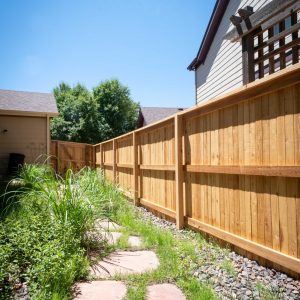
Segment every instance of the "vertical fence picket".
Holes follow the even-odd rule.
[[[174,119],[175,133],[175,174],[176,196],[176,224],[177,228],[182,228],[184,224],[183,203],[183,177],[182,154],[182,116],[177,114]]]
[[[138,181],[139,175],[139,171],[138,152],[138,137],[136,132],[133,132],[133,176],[134,184],[133,183],[134,190],[134,203],[137,207],[139,204],[139,189],[138,191],[139,186]]]
[[[103,169],[103,146],[104,145],[100,144],[100,168]]]
[[[117,151],[116,147],[117,149],[116,145],[116,141],[117,140],[113,139],[113,179],[114,183],[117,183],[116,173],[117,173],[117,160],[116,149]]]

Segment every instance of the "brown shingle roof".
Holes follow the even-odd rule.
[[[55,98],[54,98],[53,94],[49,93],[29,92],[8,90],[0,90],[0,110],[19,112],[37,113],[53,115],[57,115],[58,113],[57,107]]]
[[[141,126],[145,126],[163,119],[174,114],[178,113],[178,112],[183,110],[183,108],[176,108],[156,107],[141,107],[140,110],[140,116],[141,114],[143,123],[139,125]]]

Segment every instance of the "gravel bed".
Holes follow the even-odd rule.
[[[274,299],[300,299],[300,281],[294,279],[281,272],[261,266],[257,262],[244,257],[232,251],[218,246],[217,244],[204,241],[196,251],[199,259],[199,263],[192,275],[196,277],[202,282],[209,283],[220,299],[263,299],[269,300]],[[143,219],[151,221],[157,226],[163,229],[171,230],[177,237],[191,239],[200,233],[187,229],[178,230],[175,224],[165,220],[161,219],[142,207],[135,207],[143,215]]]

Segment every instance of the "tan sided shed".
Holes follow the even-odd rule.
[[[30,163],[34,162],[37,158],[44,154],[50,155],[50,118],[58,115],[57,105],[53,94],[49,93],[28,92],[7,90],[0,90],[0,175],[6,172],[8,164],[9,153],[20,153],[25,155],[25,162]]]

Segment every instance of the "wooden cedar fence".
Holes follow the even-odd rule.
[[[178,227],[187,225],[212,235],[254,255],[267,260],[272,266],[300,274],[300,66],[297,64],[218,98],[190,109],[152,125],[137,130],[111,140],[95,145],[96,166],[103,168],[106,176],[117,183],[127,194],[133,198],[136,205],[141,204],[175,219]]]
[[[79,170],[85,166],[89,166],[94,167],[94,149],[93,145],[81,143],[69,142],[55,140],[51,140],[51,162],[54,168],[57,172],[62,173],[70,166],[73,170]]]

